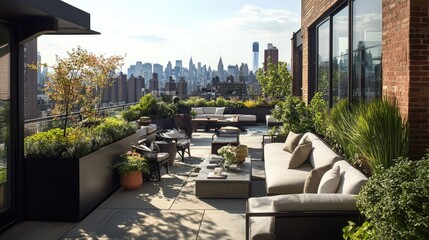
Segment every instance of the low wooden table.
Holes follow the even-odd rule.
[[[217,125],[216,125],[219,119],[220,118],[195,118],[191,120],[191,125],[193,129],[193,131],[195,131],[199,128],[197,127],[203,126],[205,131],[207,131],[212,128],[216,128]]]
[[[196,191],[196,196],[199,198],[249,198],[251,190],[251,172],[252,168],[251,157],[247,157],[245,162],[241,166],[241,171],[237,172],[227,172],[227,179],[208,179],[207,177],[209,173],[214,171],[214,169],[208,169],[207,165],[210,161],[212,155],[209,155],[202,164],[202,167],[195,181]]]

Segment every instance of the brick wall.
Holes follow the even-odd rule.
[[[410,128],[412,136],[410,155],[418,157],[424,153],[426,148],[429,148],[429,2],[426,0],[410,0],[410,23],[411,21],[409,34],[410,42],[409,47],[410,51],[409,58],[410,71],[409,92],[408,117],[410,124]]]

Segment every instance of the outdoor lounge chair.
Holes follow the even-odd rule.
[[[148,160],[150,164],[150,174],[144,179],[147,181],[160,181],[161,177],[160,171],[163,165],[165,167],[166,171],[167,174],[168,172],[169,153],[164,152],[160,152],[158,147],[155,142],[151,142],[151,148],[150,148],[146,146],[147,142],[145,138],[141,140],[140,139],[137,146],[133,144],[132,143],[132,148],[137,152],[144,155]]]

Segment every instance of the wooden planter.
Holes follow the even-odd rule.
[[[23,187],[23,214],[25,220],[60,221],[79,221],[87,215],[107,198],[115,191],[119,188],[119,176],[116,171],[112,168],[113,163],[120,159],[120,155],[131,149],[131,142],[137,143],[137,135],[135,133],[127,137],[102,148],[79,159],[43,158],[36,159],[28,158],[24,158]]]

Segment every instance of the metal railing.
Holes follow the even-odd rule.
[[[26,137],[36,133],[50,130],[51,128],[62,127],[64,126],[64,122],[66,118],[64,115],[53,115],[45,117],[24,120],[24,136]],[[117,115],[126,110],[131,106],[137,104],[137,103],[130,103],[106,107],[102,107],[97,110],[102,117],[106,117],[113,116]],[[73,126],[72,124],[83,120],[84,118],[80,111],[78,112],[73,112],[69,114],[67,127]]]

